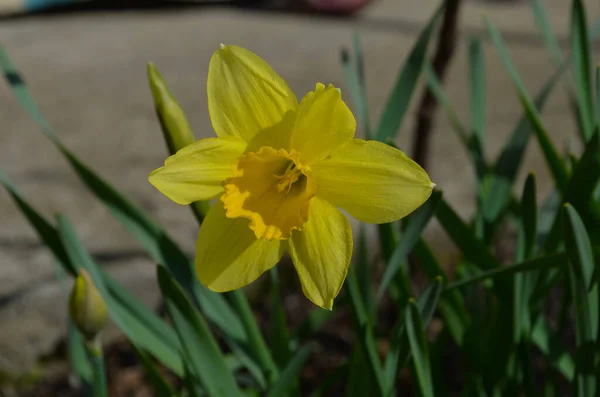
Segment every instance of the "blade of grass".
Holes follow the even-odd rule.
[[[441,4],[428,21],[427,25],[421,32],[416,42],[409,55],[406,59],[387,101],[375,135],[375,139],[385,142],[393,140],[401,125],[408,108],[426,59],[427,49],[435,28],[438,17],[442,14],[445,2]]]
[[[535,19],[537,25],[541,32],[544,39],[544,42],[552,58],[556,65],[561,65],[564,59],[563,57],[557,40],[547,16],[546,9],[542,2],[539,0],[532,0],[530,3]]]
[[[209,395],[214,396],[236,396],[241,395],[234,378],[227,366],[223,356],[204,318],[191,304],[181,288],[164,267],[157,266],[157,276],[160,289],[165,301],[165,305],[173,323],[181,344],[185,347],[182,352],[186,366],[193,377],[199,379]]]
[[[81,383],[82,394],[86,397],[92,397],[92,380],[93,374],[87,356],[85,343],[83,338],[72,321],[69,321],[68,334],[68,347],[69,361],[72,369]]]
[[[595,69],[596,97],[596,128],[600,130],[600,65],[597,65]]]
[[[510,137],[504,146],[495,163],[487,185],[482,198],[482,211],[485,220],[490,223],[496,223],[499,218],[509,205],[512,195],[512,187],[516,179],[531,134],[532,128],[526,112],[519,120]],[[539,92],[534,100],[535,107],[541,111],[545,105],[547,99],[566,69],[566,64],[563,64],[547,81]]]
[[[483,158],[483,149],[485,145],[485,73],[481,39],[470,37],[468,47],[469,78],[470,88],[471,138],[472,142],[471,146],[471,150],[476,152],[472,156]],[[477,181],[481,184],[486,170],[485,168],[476,168]]]
[[[156,397],[174,397],[176,394],[169,382],[163,377],[150,358],[143,350],[134,345],[131,345],[143,371],[145,379],[151,387]]]
[[[566,258],[564,254],[560,253],[561,254],[552,254],[542,257],[537,258],[520,263],[508,266],[504,266],[487,271],[481,272],[476,275],[456,281],[447,285],[444,292],[450,291],[454,289],[468,286],[489,279],[510,276],[518,273],[544,269],[545,270],[555,267],[562,266],[566,263]]]
[[[349,296],[353,316],[355,325],[355,331],[363,353],[367,362],[370,373],[375,382],[377,393],[381,397],[386,396],[386,387],[387,383],[385,377],[381,364],[373,331],[365,308],[361,297],[353,267],[350,267],[345,283],[346,287],[346,292]]]
[[[386,356],[384,366],[384,370],[389,383],[388,386],[388,396],[392,395],[395,387],[396,379],[399,369],[405,366],[410,357],[411,351],[409,348],[409,342],[407,338],[405,317],[401,316],[395,326],[393,331],[389,350]],[[443,283],[442,279],[439,275],[434,281],[427,286],[419,298],[418,303],[419,312],[422,319],[422,323],[425,328],[431,320],[440,300],[441,293],[443,289]],[[409,310],[408,307],[404,310]]]
[[[529,96],[507,52],[500,34],[490,20],[486,18],[486,26],[493,42],[507,71],[524,109],[532,126],[544,155],[547,164],[551,171],[554,180],[557,187],[562,193],[566,193],[568,181],[568,175],[564,164],[560,158],[547,133],[540,119],[538,111]]]
[[[442,295],[439,302],[439,309],[444,321],[445,326],[447,326],[457,346],[462,346],[465,333],[470,321],[469,315],[465,307],[463,298],[459,291],[450,291]],[[431,282],[441,277],[443,283],[447,283],[447,278],[441,266],[434,256],[430,249],[421,238],[415,246],[415,254],[422,268]]]
[[[297,383],[298,378],[303,366],[314,350],[314,345],[306,345],[299,350],[292,358],[282,371],[277,381],[272,386],[266,396],[269,397],[274,397],[285,396]]]
[[[410,218],[408,226],[403,233],[399,243],[394,250],[385,268],[377,294],[377,299],[379,301],[396,275],[402,264],[406,263],[408,255],[411,252],[429,221],[436,211],[438,205],[442,197],[442,191],[434,191],[428,201],[413,214]]]
[[[429,350],[424,327],[420,312],[417,304],[414,300],[410,300],[405,315],[405,321],[410,349],[413,359],[415,369],[417,376],[418,383],[422,396],[427,397],[434,397],[432,377],[431,379],[431,368],[429,358]]]
[[[597,285],[593,287],[596,291],[590,291],[594,266],[594,257],[589,238],[582,221],[577,212],[571,205],[565,204],[563,209],[564,213],[564,221],[566,250],[571,266],[569,270],[570,286],[575,315],[575,333],[577,348],[577,356],[576,367],[577,381],[574,385],[579,397],[595,395],[597,386],[594,370],[594,350],[592,347],[598,331],[593,328],[597,326],[597,319],[592,320],[592,316],[598,316],[597,308]],[[592,311],[594,305],[596,310]],[[595,303],[591,302],[596,299]]]
[[[592,89],[593,85],[592,82],[589,43],[585,10],[581,0],[574,0],[572,3],[571,26],[571,53],[573,60],[573,73],[575,84],[577,100],[577,107],[579,114],[579,118],[581,122],[582,134],[586,142],[592,135],[594,123],[594,109]]]
[[[580,214],[588,215],[593,203],[593,194],[600,178],[600,139],[598,131],[595,131],[585,146],[585,150],[571,176],[565,201],[569,202]]]
[[[449,236],[461,250],[465,258],[482,269],[487,270],[497,268],[501,265],[496,258],[492,255],[484,244],[476,238],[472,231],[461,219],[447,203],[444,199],[441,199],[436,212],[436,217]]]
[[[372,269],[368,257],[368,253],[366,239],[365,225],[361,223],[359,227],[358,248],[356,256],[357,259],[355,265],[357,277],[362,298],[371,323],[375,323],[377,310],[373,294],[373,284]]]
[[[531,258],[535,250],[537,238],[537,207],[535,187],[535,176],[531,173],[526,180],[521,201],[521,220],[518,235],[517,263]],[[513,342],[516,344],[520,343],[522,335],[529,336],[531,327],[531,314],[529,308],[529,300],[534,286],[537,279],[537,274],[524,274],[518,273],[514,275],[513,288]]]

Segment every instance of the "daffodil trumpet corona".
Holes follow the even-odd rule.
[[[164,164],[149,175],[149,182],[174,202],[185,205],[201,200],[219,199],[210,209],[200,229],[195,258],[196,273],[202,284],[213,291],[224,292],[243,287],[277,264],[285,252],[289,253],[300,280],[305,296],[317,305],[330,310],[345,280],[352,256],[353,242],[351,225],[340,208],[358,220],[370,223],[385,223],[401,219],[422,205],[430,196],[434,185],[425,171],[401,151],[380,142],[354,139],[357,121],[342,99],[340,89],[320,83],[299,102],[284,80],[261,58],[246,49],[231,45],[222,45],[211,58],[207,83],[209,113],[216,136],[193,143],[167,158]]]

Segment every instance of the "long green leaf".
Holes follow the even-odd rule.
[[[421,32],[415,44],[405,62],[386,104],[375,135],[376,139],[385,142],[394,138],[401,125],[409,106],[412,95],[416,87],[425,62],[428,46],[434,31],[438,17],[441,15],[445,3],[442,3],[430,18],[426,27]]]
[[[171,397],[175,396],[175,392],[167,380],[163,377],[150,358],[145,352],[134,345],[132,345],[133,349],[143,371],[146,380],[151,387],[156,396],[157,397]]]
[[[484,219],[489,222],[494,223],[508,206],[512,196],[512,188],[516,179],[532,130],[531,124],[528,119],[526,111],[518,122],[498,157],[488,181],[482,199],[482,208]],[[566,64],[563,64],[549,79],[544,85],[537,95],[534,101],[535,107],[541,111],[545,105],[547,99],[566,69]]]
[[[536,23],[541,32],[544,39],[544,42],[552,58],[556,65],[561,65],[564,60],[556,36],[553,31],[547,15],[546,9],[541,0],[531,0],[530,2]]]
[[[448,205],[444,199],[441,199],[436,213],[436,217],[449,236],[461,250],[466,259],[481,268],[489,270],[490,269],[498,268],[500,264],[496,258],[492,255],[482,241],[476,238],[473,232],[460,218],[452,208]]]
[[[69,320],[68,337],[67,343],[68,347],[69,361],[72,369],[81,382],[82,393],[86,397],[92,397],[92,378],[93,376],[89,361],[88,361],[84,339],[73,322]]]
[[[542,123],[537,109],[528,94],[509,56],[499,32],[490,21],[486,17],[486,25],[491,38],[510,77],[528,117],[544,155],[546,161],[551,171],[552,175],[557,187],[562,193],[566,192],[568,180],[568,174],[564,164],[560,158],[548,135],[548,134]]]
[[[181,288],[164,267],[157,266],[157,277],[167,310],[173,322],[174,326],[183,348],[182,354],[187,367],[192,375],[201,381],[209,395],[227,397],[240,395],[235,379],[227,366],[224,358],[204,318],[189,301]]]
[[[592,287],[592,277],[595,265],[593,253],[588,235],[581,219],[574,208],[568,204],[564,205],[564,226],[566,249],[571,266],[569,270],[570,286],[575,314],[575,332],[577,347],[577,357],[576,366],[577,380],[576,385],[577,395],[582,397],[596,395],[596,380],[594,372],[594,351],[591,347],[596,337],[597,330],[598,302],[597,284]]]
[[[540,351],[550,359],[552,366],[558,370],[568,381],[573,381],[575,370],[575,365],[573,359],[557,337],[558,336],[548,325],[544,316],[539,316],[532,330],[532,334],[531,338]]]
[[[410,217],[410,223],[403,233],[399,243],[394,250],[392,255],[386,266],[377,295],[377,299],[381,298],[396,275],[403,263],[406,263],[408,255],[412,250],[432,216],[436,211],[438,205],[442,197],[442,191],[434,191],[428,201],[412,215]]]
[[[537,207],[535,187],[535,178],[534,174],[529,174],[524,187],[521,203],[521,220],[518,235],[517,261],[520,261],[531,258],[535,250],[537,239]],[[538,275],[536,274],[522,274],[518,273],[514,275],[513,288],[513,341],[518,344],[523,334],[529,335],[531,326],[530,322],[531,316],[529,308],[529,300]]]
[[[355,330],[356,334],[369,368],[370,374],[374,380],[378,395],[382,397],[386,395],[386,383],[385,375],[382,368],[372,327],[361,297],[354,270],[351,266],[345,283],[346,287],[346,292],[349,296],[355,325]]]
[[[406,310],[405,320],[410,349],[412,354],[419,387],[421,394],[425,397],[434,397],[433,383],[431,376],[431,367],[429,357],[429,350],[422,319],[417,303],[413,300],[410,300]]]
[[[470,322],[469,315],[465,307],[464,300],[459,291],[455,290],[442,295],[439,302],[439,309],[444,321],[445,326],[447,326],[455,342],[458,346],[462,346],[464,336]],[[415,254],[422,268],[431,282],[435,281],[439,276],[446,284],[447,278],[441,266],[434,256],[430,249],[421,238],[415,247]]]
[[[566,199],[579,213],[587,215],[593,202],[593,194],[600,178],[600,135],[596,130],[585,145],[585,149],[574,170],[570,179]]]
[[[591,138],[594,126],[594,120],[593,85],[591,73],[590,52],[585,9],[581,0],[573,0],[572,4],[571,27],[571,52],[573,60],[573,73],[575,84],[577,100],[577,107],[584,139],[588,140]]]
[[[297,383],[298,377],[305,363],[312,353],[314,349],[314,345],[306,345],[299,350],[289,362],[282,371],[276,383],[274,383],[267,394],[267,397],[274,397],[285,396],[293,387]]]
[[[483,149],[485,146],[485,74],[481,40],[477,38],[469,38],[468,54],[470,91],[471,133],[472,145],[471,149],[477,153],[472,156],[483,157]],[[483,180],[485,169],[477,168],[477,179],[479,183]]]
[[[458,281],[451,283],[446,286],[445,291],[450,291],[456,288],[460,288],[474,284],[488,279],[506,277],[517,273],[538,270],[547,269],[564,265],[566,262],[566,258],[564,254],[550,254],[550,255],[530,260],[520,263],[508,266],[504,266],[487,271],[478,273],[477,275],[462,279]]]
[[[181,374],[182,370],[179,354],[173,350],[173,346],[165,336],[164,329],[159,330],[148,328],[135,317],[143,316],[147,313],[135,313],[138,315],[132,317],[126,307],[113,297],[107,281],[102,271],[94,261],[77,236],[74,229],[65,216],[57,215],[58,234],[70,261],[77,269],[84,268],[88,271],[94,283],[107,306],[110,316],[113,320],[132,342],[148,350],[176,372]]]
[[[385,373],[388,380],[388,395],[392,394],[394,388],[398,370],[403,367],[410,357],[410,352],[409,345],[406,333],[405,318],[401,316],[393,331],[389,350],[385,360],[384,367]],[[439,275],[433,282],[428,285],[419,298],[418,302],[418,306],[423,326],[427,327],[432,318],[434,313],[438,306],[443,288],[443,283],[442,279]]]

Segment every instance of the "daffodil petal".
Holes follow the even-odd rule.
[[[319,82],[314,91],[307,94],[302,100],[298,109],[297,120],[291,140],[290,148],[300,152],[303,163],[310,165],[324,158],[337,148],[353,138],[356,128],[356,122],[351,112],[342,99],[340,91],[331,84],[327,88]]]
[[[338,149],[327,159],[312,166],[318,196],[345,210],[358,220],[370,223],[384,223],[401,219],[422,205],[430,196],[434,185],[425,171],[401,151],[380,142],[354,139],[348,144]]]
[[[255,54],[243,48],[231,45],[223,46],[215,52],[210,61],[207,84],[209,114],[217,136],[232,136],[249,142],[256,133],[280,122],[287,111],[296,109],[298,105],[296,97],[287,84],[267,63]]]
[[[225,292],[243,287],[254,281],[263,273],[273,267],[280,259],[286,247],[286,241],[277,240],[257,239],[248,226],[249,220],[243,218],[227,219],[222,203],[217,202],[209,211],[200,229],[197,243],[195,263],[196,273],[201,283],[211,290],[218,292]]]
[[[242,141],[224,138],[211,138],[198,141],[180,150],[174,155],[167,158],[164,166],[153,171],[149,176],[149,182],[153,185],[162,193],[178,204],[189,204],[194,201],[210,199],[223,191],[222,182],[233,175],[233,165],[245,150],[246,144]]]
[[[349,222],[345,215],[325,200],[316,197],[310,202],[309,218],[302,231],[294,231],[290,240],[290,255],[299,276],[303,291],[306,297],[317,305],[329,310],[332,310],[333,300],[338,294],[346,277],[352,254],[353,245],[352,230]]]

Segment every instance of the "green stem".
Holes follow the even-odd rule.
[[[249,348],[253,350],[263,369],[266,372],[267,378],[272,383],[278,378],[278,370],[267,347],[253,314],[245,294],[242,290],[235,290],[228,294],[241,319],[243,325],[248,335]]]
[[[91,366],[92,366],[93,376],[93,393],[94,397],[108,397],[106,374],[101,342],[97,339],[89,342],[86,345]]]

